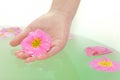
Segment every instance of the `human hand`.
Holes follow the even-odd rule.
[[[64,14],[60,13],[52,12],[48,12],[48,13],[42,16],[35,20],[29,25],[28,26],[22,33],[17,36],[10,42],[11,46],[15,46],[19,45],[24,38],[29,34],[29,32],[33,31],[37,29],[40,29],[44,31],[50,35],[52,41],[50,50],[45,54],[41,56],[35,57],[36,56],[31,56],[26,53],[25,53],[20,50],[16,52],[15,53],[15,54],[17,57],[25,60],[25,62],[32,62],[38,60],[42,60],[50,57],[57,53],[63,49],[68,39],[69,31],[71,23],[71,20],[67,18]]]

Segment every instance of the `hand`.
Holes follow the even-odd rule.
[[[40,29],[44,31],[50,35],[52,40],[52,45],[51,49],[46,53],[48,54],[44,54],[43,56],[34,57],[36,56],[31,56],[26,53],[25,53],[20,50],[16,52],[15,53],[15,54],[17,57],[25,60],[25,62],[31,62],[33,61],[45,59],[50,57],[57,53],[63,49],[68,39],[69,31],[71,23],[71,21],[67,18],[66,17],[64,14],[52,12],[48,12],[48,13],[40,17],[34,21],[29,25],[28,26],[24,31],[13,39],[10,43],[11,46],[15,46],[19,45],[24,38],[28,35],[28,33],[37,29]]]

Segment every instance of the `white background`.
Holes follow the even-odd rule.
[[[52,0],[0,0],[0,25],[13,25],[13,26],[17,25],[22,26],[26,26],[32,21],[41,15],[45,13],[49,10]]]
[[[72,27],[71,32],[77,35],[79,35],[84,36],[97,41],[100,42],[101,42],[111,47],[120,51],[120,0],[82,0],[77,13],[74,19]],[[5,25],[18,26],[26,26],[32,21],[36,18],[45,13],[49,10],[52,0],[0,0],[0,24],[1,26]]]

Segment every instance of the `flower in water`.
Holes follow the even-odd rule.
[[[96,59],[90,62],[90,66],[96,70],[100,71],[111,72],[115,72],[119,70],[120,68],[120,63],[112,61],[107,58],[103,58],[102,60],[100,59]]]
[[[93,47],[89,47],[85,49],[85,51],[88,57],[89,56],[94,56],[99,55],[108,54],[112,52],[113,51],[109,49],[104,47],[99,46],[95,46]]]
[[[38,29],[34,32],[30,32],[29,34],[21,43],[22,50],[26,53],[27,53],[33,56],[38,56],[44,54],[50,49],[51,45],[51,40],[49,35],[41,30]]]
[[[12,36],[10,35],[15,35],[15,36],[19,34],[21,31],[22,30],[18,27],[12,27],[8,28],[4,28],[0,31],[7,35],[7,37]]]
[[[2,32],[0,32],[0,39],[3,38],[5,38],[6,37],[4,33]]]

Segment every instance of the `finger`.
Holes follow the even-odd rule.
[[[16,51],[15,54],[18,58],[22,59],[26,59],[26,58],[30,57],[30,55],[26,53],[25,53],[22,51]]]
[[[43,60],[48,58],[49,56],[46,54],[48,53],[44,54],[43,54],[37,57],[36,56],[36,60]]]
[[[54,40],[52,43],[52,45],[50,49],[46,54],[38,56],[37,59],[37,60],[41,60],[46,59],[54,55],[59,52],[59,51],[63,49],[64,45],[60,43],[64,43],[60,41],[62,40]]]
[[[51,51],[49,51],[45,54],[41,55],[37,57],[37,60],[43,60],[48,58],[54,55],[60,51],[60,48],[56,46],[57,47],[53,47],[49,50]]]
[[[58,46],[54,46],[47,54],[49,58],[50,57],[54,55],[60,51],[61,49],[62,48]]]
[[[34,56],[30,57],[29,56],[26,60],[25,58],[25,62],[28,63],[36,61],[36,57]]]
[[[41,56],[35,57],[37,56],[29,57],[25,60],[26,63],[33,62],[37,60],[43,60],[48,58],[52,56],[61,50],[60,49],[59,47],[52,47],[50,51],[48,53],[40,55]]]
[[[16,46],[20,44],[22,40],[26,37],[31,30],[29,29],[27,29],[25,30],[14,38],[10,43],[11,46]]]

